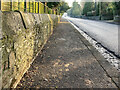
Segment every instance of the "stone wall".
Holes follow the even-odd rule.
[[[2,47],[1,49],[2,45],[1,41],[2,35],[2,14],[0,10],[0,90],[1,90],[2,84],[2,73],[1,69],[2,65],[1,62],[2,64]]]
[[[47,40],[53,32],[53,28],[57,25],[58,21],[58,16],[55,15],[41,14],[23,13],[21,12],[2,12],[2,36],[3,36],[1,40],[2,44],[2,87],[5,88],[13,87],[15,88],[17,84],[20,80],[24,74],[30,66],[30,65],[33,61],[39,52],[40,52]]]

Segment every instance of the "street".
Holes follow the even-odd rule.
[[[66,16],[65,18],[72,22],[74,24],[89,35],[91,37],[97,41],[99,43],[109,50],[116,54],[116,55],[120,55],[118,53],[118,25],[106,23],[106,22],[97,21],[84,19],[77,18],[73,18]]]

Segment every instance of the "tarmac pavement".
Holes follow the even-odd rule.
[[[55,29],[52,36],[49,39],[39,55],[37,57],[18,85],[17,88],[117,88],[119,85],[118,77],[119,79],[118,71],[107,62],[103,57],[87,40],[66,20],[62,18],[61,22],[58,25]]]

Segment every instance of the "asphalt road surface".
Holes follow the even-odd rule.
[[[74,24],[78,27],[83,31],[85,32],[99,43],[109,50],[116,54],[117,55],[119,55],[120,56],[118,52],[118,25],[114,24],[107,23],[105,22],[90,20],[77,18],[73,18],[66,16],[67,17],[63,17],[65,18],[72,22]]]

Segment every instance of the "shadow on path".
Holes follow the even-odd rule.
[[[108,77],[105,72],[99,64],[95,58],[84,44],[81,39],[81,34],[69,23],[60,23],[54,31],[53,35],[52,35],[43,49],[31,66],[27,73],[24,76],[21,81],[18,85],[17,88],[19,87],[30,88],[92,88],[90,87],[97,88],[116,88],[115,84],[110,80],[112,79]],[[67,22],[66,20],[62,19],[62,22]]]

